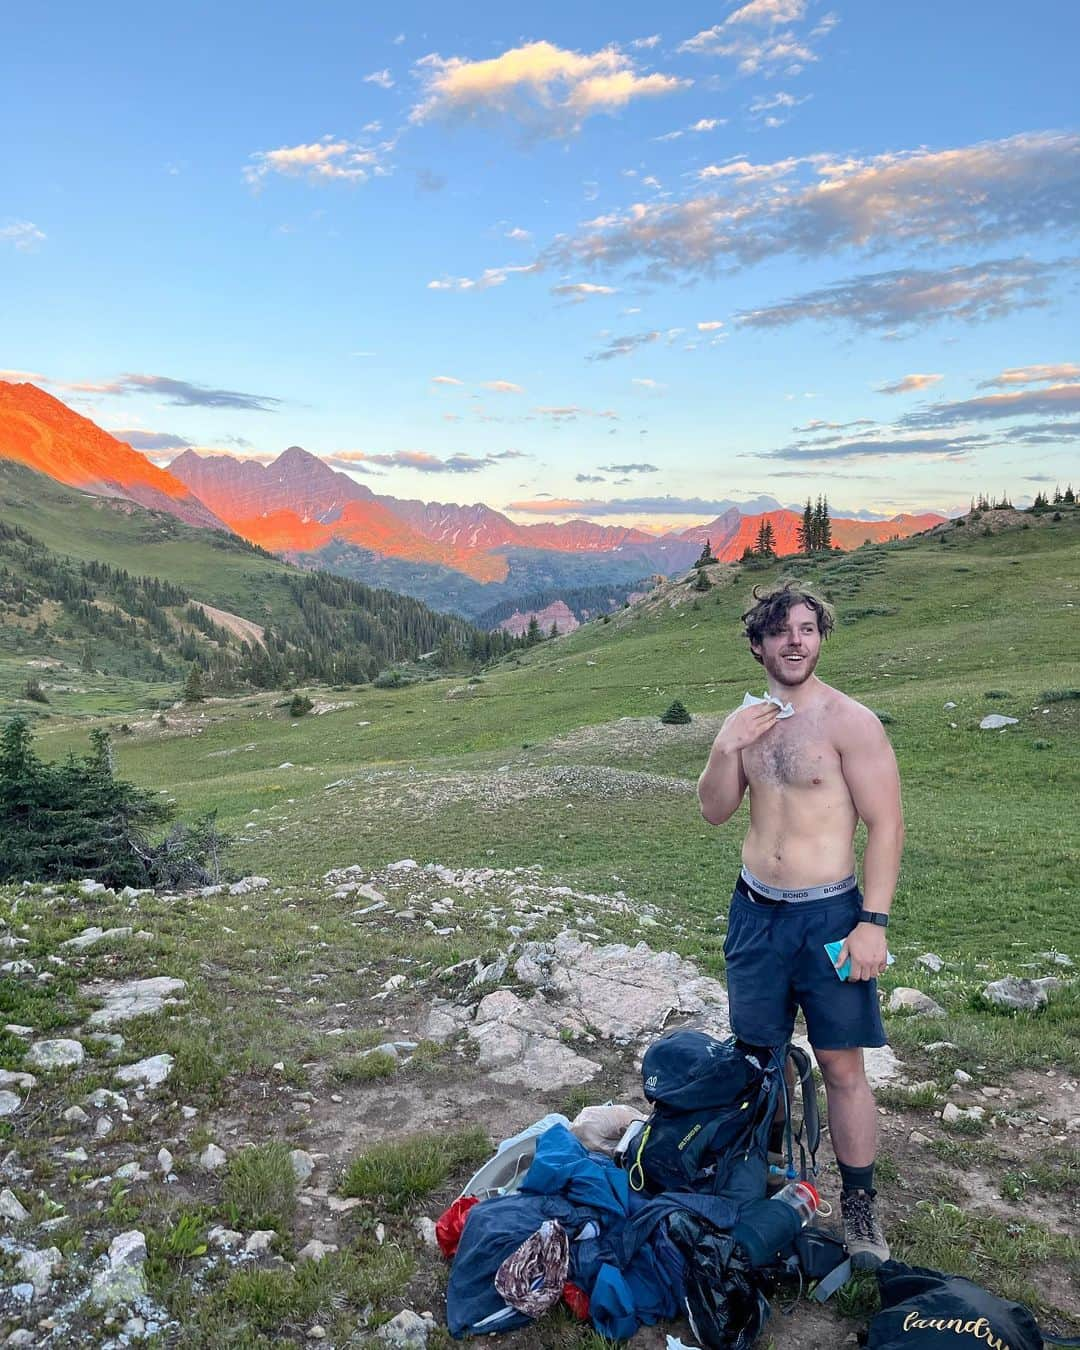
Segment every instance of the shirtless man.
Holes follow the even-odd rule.
[[[829,607],[803,587],[790,583],[756,598],[743,620],[751,651],[768,676],[768,692],[795,709],[787,718],[774,703],[762,703],[731,712],[717,735],[697,787],[705,820],[719,826],[731,817],[750,788],[750,827],[742,848],[743,867],[734,892],[725,947],[732,1030],[742,1040],[756,1046],[780,1046],[790,1039],[798,1004],[826,1086],[831,1137],[841,1175],[844,1232],[855,1269],[873,1269],[890,1254],[874,1205],[873,1175],[878,1115],[864,1069],[862,1049],[886,1044],[874,980],[886,969],[886,926],[898,875],[904,833],[896,757],[877,717],[870,710],[819,680],[814,673],[822,643],[834,626]],[[861,819],[868,830],[863,864],[865,899],[855,878],[854,834]],[[851,958],[850,978],[840,981],[822,944],[843,938],[837,966]]]

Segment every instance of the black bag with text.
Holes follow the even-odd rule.
[[[925,1268],[911,1267],[895,1260],[884,1263],[877,1272],[882,1307],[870,1323],[866,1342],[867,1350],[969,1350],[1043,1350],[1044,1344],[1080,1347],[1080,1338],[1065,1339],[1040,1330],[1034,1315],[1024,1305],[998,1297],[968,1279]]]

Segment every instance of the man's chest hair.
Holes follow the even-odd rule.
[[[743,767],[750,785],[818,787],[840,776],[840,758],[832,740],[814,719],[808,719],[800,726],[796,725],[798,715],[787,723],[777,723],[760,741],[743,750]]]

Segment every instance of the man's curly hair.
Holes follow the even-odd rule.
[[[755,603],[741,616],[746,636],[751,645],[752,655],[761,664],[763,659],[752,647],[761,645],[765,636],[774,635],[782,631],[791,608],[799,604],[805,604],[815,613],[819,633],[824,641],[834,629],[834,616],[830,605],[798,582],[788,581],[779,586],[764,592],[755,585],[752,594]]]

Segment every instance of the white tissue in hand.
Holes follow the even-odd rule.
[[[776,696],[767,694],[759,698],[747,692],[741,705],[742,708],[764,703],[773,703],[779,710],[778,721],[794,715],[795,711],[791,703],[785,703]]]

